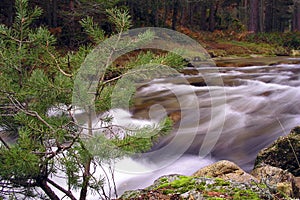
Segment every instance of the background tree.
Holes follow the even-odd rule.
[[[253,32],[257,33],[259,29],[259,14],[261,14],[257,11],[259,11],[259,0],[251,0],[250,3],[250,10],[249,27],[249,31],[253,31]]]
[[[299,0],[295,0],[294,3],[293,21],[293,31],[300,31],[300,2]]]

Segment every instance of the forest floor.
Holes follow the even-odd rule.
[[[291,54],[290,50],[281,46],[273,44],[272,45],[267,43],[259,42],[249,42],[248,38],[252,33],[247,31],[238,33],[233,31],[219,31],[219,30],[212,32],[201,32],[193,31],[185,27],[181,27],[177,30],[187,35],[199,42],[202,46],[213,58],[216,57],[253,57],[253,55],[260,56],[273,56],[271,57],[278,56],[287,56]]]
[[[288,37],[278,34],[263,34],[262,36],[266,38],[270,42],[262,42],[255,38],[256,37],[253,33],[249,32],[220,31],[218,30],[213,32],[193,31],[192,29],[181,26],[177,28],[177,31],[182,33],[190,37],[200,43],[201,45],[215,61],[217,66],[228,66],[237,67],[259,65],[272,65],[284,63],[287,64],[300,64],[300,59],[290,59],[293,57],[291,48],[285,47],[273,41]],[[124,63],[137,56],[141,51],[135,51],[130,53],[117,60],[119,60],[118,64],[122,66]],[[165,52],[158,50],[154,50],[154,53],[160,54]],[[295,41],[300,43],[300,37]],[[144,51],[148,50],[141,50]]]

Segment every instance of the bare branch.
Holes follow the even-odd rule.
[[[7,96],[9,99],[14,105],[17,109],[30,116],[36,117],[39,120],[44,124],[50,129],[55,132],[55,129],[49,124],[35,111],[30,111],[26,110],[22,104],[16,99],[12,96],[11,95],[7,95]]]
[[[74,75],[70,74],[69,74],[62,70],[61,67],[60,67],[58,62],[54,55],[50,52],[48,48],[45,48],[47,52],[55,62],[58,69],[62,74],[68,77],[72,77]]]
[[[47,178],[47,182],[59,190],[65,194],[72,200],[76,200],[76,199],[72,193],[71,191],[65,189],[53,181],[51,179]]]

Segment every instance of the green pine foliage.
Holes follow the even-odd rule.
[[[30,11],[28,6],[28,0],[16,0],[16,16],[11,27],[0,25],[0,65],[1,69],[0,78],[0,103],[1,107],[0,114],[1,141],[0,150],[0,187],[3,197],[15,197],[15,195],[34,196],[34,198],[44,198],[45,194],[51,199],[60,199],[49,185],[55,188],[71,199],[75,199],[73,189],[81,192],[80,199],[86,199],[88,190],[93,190],[107,200],[112,197],[108,194],[103,194],[105,181],[104,177],[96,178],[92,172],[94,166],[101,166],[105,163],[112,163],[124,156],[147,151],[158,139],[166,134],[171,130],[172,124],[171,120],[167,119],[157,126],[131,129],[129,130],[124,127],[113,129],[112,118],[108,116],[102,119],[102,124],[107,124],[106,128],[94,130],[87,130],[75,121],[71,112],[72,97],[75,79],[81,65],[92,50],[93,45],[81,46],[77,52],[68,52],[62,55],[55,48],[56,39],[46,28],[42,27],[35,28],[32,23],[42,14],[42,10],[37,7]],[[99,80],[98,91],[95,104],[97,112],[104,112],[111,108],[111,97],[118,79],[103,73],[104,78]],[[109,9],[107,13],[111,22],[114,26],[116,34],[121,34],[131,28],[131,20],[127,10]],[[144,64],[148,62],[160,65],[184,66],[183,60],[174,54],[167,54],[161,57],[149,53],[139,56],[137,63]],[[107,37],[102,29],[97,26],[89,16],[80,23],[94,44],[98,44]],[[119,47],[150,41],[154,34],[148,31],[140,35],[136,43],[124,40],[120,41]],[[125,66],[121,70],[107,62],[108,72],[113,74],[117,73],[120,77],[129,70],[135,69],[132,63]],[[66,189],[54,182],[55,177],[66,176]],[[112,138],[104,133],[109,130],[114,130]],[[36,187],[41,188],[45,193],[33,192]],[[93,71],[88,71],[86,75],[93,75]],[[87,136],[86,132],[91,132],[96,134]],[[53,114],[53,110],[57,110],[59,114]],[[124,137],[120,136],[119,132],[124,132]],[[134,86],[130,94],[134,94]],[[18,139],[10,141],[10,137]]]
[[[98,26],[95,24],[94,23],[93,18],[88,16],[80,21],[81,26],[84,28],[86,33],[90,36],[91,40],[97,44],[104,40],[105,38],[105,34],[103,30]]]
[[[145,52],[147,53],[141,53],[134,59],[130,62],[128,64],[129,67],[132,68],[137,67],[135,66],[140,66],[148,64],[155,64],[162,65],[174,68],[175,69],[180,70],[187,66],[188,63],[180,56],[174,52],[169,52],[165,54],[161,55],[157,55],[150,51]]]

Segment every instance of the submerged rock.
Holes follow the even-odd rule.
[[[290,172],[295,176],[300,176],[300,166],[299,162],[300,158],[300,127],[295,127],[288,136],[284,136],[279,138],[270,146],[260,151],[256,159],[255,164],[255,168],[256,168],[264,164],[266,164],[286,170]]]

